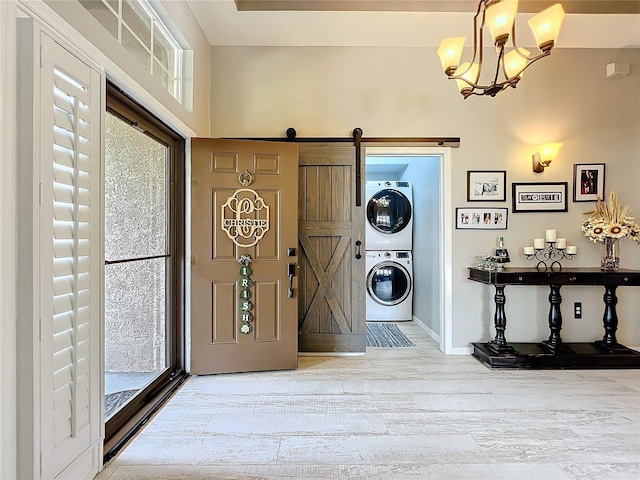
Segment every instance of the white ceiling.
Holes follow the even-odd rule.
[[[444,37],[467,36],[467,46],[472,43],[472,29],[473,13],[368,11],[237,11],[234,0],[186,0],[202,28],[210,44],[216,46],[419,46],[436,47]],[[640,14],[566,14],[557,48],[640,48]],[[531,48],[533,40],[525,21],[534,14],[518,14],[517,27],[518,45]]]

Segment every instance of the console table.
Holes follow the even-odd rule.
[[[598,268],[577,268],[558,270],[539,270],[535,268],[506,268],[500,271],[479,269],[474,267],[469,267],[469,280],[495,286],[495,307],[494,322],[496,334],[492,341],[485,343],[473,343],[475,357],[491,368],[640,368],[640,353],[619,343],[616,338],[618,319],[616,311],[617,298],[616,289],[620,286],[640,286],[640,271],[631,270],[603,271]],[[549,301],[550,305],[548,319],[550,334],[548,339],[535,343],[508,343],[505,334],[507,322],[505,311],[506,296],[504,292],[507,285],[550,286]],[[603,317],[604,333],[602,340],[585,343],[563,343],[560,333],[562,326],[561,301],[560,290],[562,286],[575,286],[604,286],[604,313]]]

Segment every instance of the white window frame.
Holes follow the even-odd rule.
[[[146,46],[137,33],[127,24],[123,17],[122,10],[122,3],[127,0],[118,0],[118,11],[115,11],[109,3],[105,0],[101,0],[103,4],[116,18],[118,23],[116,40],[122,45],[122,29],[125,28],[140,44],[147,52],[149,56],[149,62],[148,69],[151,75],[155,78],[153,70],[159,68],[156,64],[156,57],[154,53],[154,38],[157,30],[173,48],[174,56],[173,71],[169,71],[161,65],[159,66],[173,81],[172,88],[166,88],[169,92],[179,103],[183,104],[184,96],[183,84],[184,68],[184,49],[177,41],[166,25],[147,0],[128,0],[138,5],[151,18],[150,33],[150,46]],[[140,17],[141,20],[147,20]]]

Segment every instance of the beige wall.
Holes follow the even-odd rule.
[[[579,253],[570,266],[598,266],[601,246],[587,242],[580,230],[584,214],[593,204],[569,202],[568,213],[511,213],[511,182],[538,182],[567,181],[571,192],[573,163],[606,162],[606,192],[615,189],[640,219],[640,50],[558,49],[529,69],[517,89],[504,92],[493,98],[473,97],[463,101],[454,84],[442,74],[434,48],[312,47],[212,47],[212,137],[284,136],[286,128],[295,127],[299,137],[324,136],[350,136],[354,127],[362,127],[365,136],[460,136],[461,148],[453,150],[451,191],[453,207],[467,205],[465,190],[467,169],[507,169],[508,201],[491,205],[509,207],[509,226],[507,232],[453,231],[453,347],[467,347],[469,342],[487,340],[493,336],[493,290],[467,280],[467,267],[475,254],[494,248],[497,235],[504,235],[514,265],[529,265],[519,251],[547,228],[556,228],[559,236],[578,246]],[[547,338],[548,290],[540,287],[508,287],[506,311],[509,320],[506,338],[512,341],[530,341]],[[603,289],[592,287],[563,288],[564,341],[585,341],[602,337]],[[628,345],[640,346],[640,296],[635,288],[620,288],[618,310],[620,320],[619,339]],[[541,174],[533,174],[530,160],[534,145],[554,141],[565,142],[556,163]],[[640,269],[640,245],[623,243],[623,267]],[[605,78],[606,64],[616,61],[631,63],[628,77]],[[583,320],[573,320],[572,302],[583,301]]]

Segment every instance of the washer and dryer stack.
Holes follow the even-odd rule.
[[[412,319],[413,277],[412,254],[413,222],[413,196],[410,181],[366,181],[366,208],[367,222],[365,227],[366,237],[366,266],[367,276],[366,321],[407,321]]]

